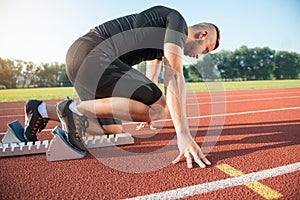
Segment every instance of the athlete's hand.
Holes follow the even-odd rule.
[[[150,130],[156,130],[156,128],[155,128],[153,123],[151,122],[141,122],[136,128],[136,130],[141,130],[143,128],[147,128],[145,127],[149,126]]]
[[[205,168],[207,164],[208,165],[211,165],[210,161],[208,160],[202,152],[201,149],[196,142],[192,139],[190,139],[186,140],[186,138],[184,139],[179,139],[178,141],[178,145],[180,152],[179,156],[171,163],[175,164],[178,163],[180,161],[185,158],[187,163],[187,167],[190,168],[194,167],[193,166],[192,164],[193,160],[202,168]]]

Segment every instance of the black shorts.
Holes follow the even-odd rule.
[[[136,100],[149,106],[156,102],[162,95],[161,90],[149,79],[145,75],[134,69],[119,59],[111,59],[105,52],[98,48],[94,48],[99,44],[91,40],[81,38],[76,40],[69,49],[66,58],[66,69],[68,77],[73,84],[78,95],[82,101],[113,97],[122,97]]]

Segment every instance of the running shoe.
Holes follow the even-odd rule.
[[[42,131],[46,126],[49,120],[49,118],[43,118],[39,112],[38,110],[38,106],[43,102],[39,100],[30,100],[26,102],[25,107],[25,121],[24,134],[24,138],[28,141],[38,141],[37,137],[37,133]]]
[[[57,104],[57,111],[58,117],[59,117],[63,127],[63,129],[66,133],[68,141],[71,145],[79,150],[84,151],[86,149],[82,140],[82,136],[86,133],[86,129],[89,126],[87,117],[83,115],[83,116],[78,115],[70,110],[69,106],[73,101],[74,100],[67,99]]]

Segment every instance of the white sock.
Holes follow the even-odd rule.
[[[38,111],[41,115],[43,118],[48,118],[47,110],[46,107],[46,103],[42,102],[38,107]]]
[[[69,109],[73,112],[80,116],[84,115],[80,113],[77,109],[77,105],[75,101],[74,101],[69,105]]]

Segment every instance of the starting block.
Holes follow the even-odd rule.
[[[52,133],[54,134],[54,138],[51,142],[48,151],[47,149],[46,157],[47,161],[54,161],[65,160],[78,159],[82,158],[86,156],[86,152],[78,150],[71,145],[67,141],[67,137],[64,130],[57,126],[53,129]],[[133,144],[134,142],[134,138],[128,133],[124,133],[120,134],[115,134],[98,136],[92,137],[94,136],[90,136],[86,139],[83,139],[85,146],[87,149],[91,148],[110,147],[108,146],[124,145]]]
[[[49,145],[49,141],[48,140],[32,142],[26,142],[26,141],[23,135],[24,131],[24,129],[21,124],[18,120],[16,120],[8,124],[8,129],[0,144],[0,157],[6,157],[20,155],[38,154],[45,153],[47,150]]]
[[[21,124],[18,120],[14,120],[16,121],[10,122],[8,125],[7,123],[8,129],[5,135],[2,140],[2,143],[6,144],[13,143],[17,143],[26,142],[26,140],[23,135],[24,131],[24,129]]]
[[[78,150],[73,147],[68,143],[67,138],[65,131],[58,126],[57,126],[53,129],[52,133],[54,134],[54,138],[51,142],[46,154],[46,160],[49,161],[69,160],[74,159],[78,159],[82,158],[86,156],[86,152]]]
[[[40,154],[44,153],[47,151],[49,144],[50,143],[46,140],[44,140],[41,144],[41,141],[36,141],[33,145],[33,142],[29,142],[25,143],[26,142],[16,143],[4,144],[0,144],[0,157],[18,156],[21,155]]]
[[[85,145],[88,149],[93,148],[105,147],[123,145],[134,144],[134,138],[128,133],[123,133],[119,134],[114,134],[98,136],[92,136],[86,137],[88,138],[83,141],[85,141]]]
[[[23,135],[24,129],[21,124],[18,120],[8,123],[8,129],[0,144],[0,157],[4,157],[24,155],[37,154],[46,153],[46,161],[54,161],[65,160],[78,159],[82,158],[86,156],[86,152],[78,150],[68,143],[65,131],[58,126],[55,127],[52,132],[54,134],[54,138],[50,141],[46,140],[43,141],[27,142]],[[99,148],[112,146],[134,144],[134,138],[128,133],[123,133],[119,134],[115,134],[96,136],[91,136],[82,139],[87,149],[92,148]]]

